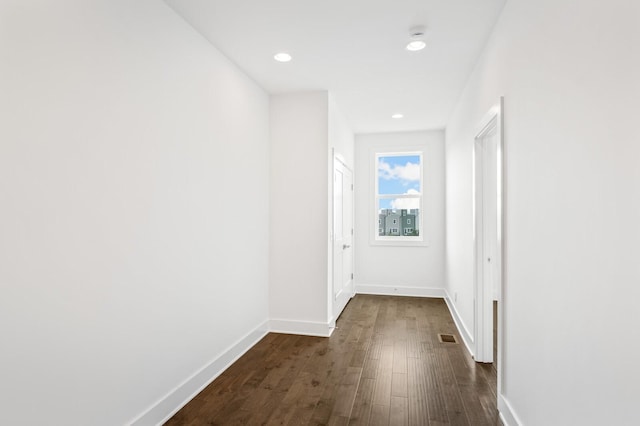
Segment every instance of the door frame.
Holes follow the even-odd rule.
[[[484,283],[484,266],[485,256],[483,248],[484,237],[482,225],[484,218],[484,209],[478,207],[482,204],[483,170],[484,160],[482,142],[483,137],[495,127],[496,131],[496,218],[497,222],[496,229],[497,237],[495,259],[491,260],[498,263],[495,268],[498,292],[498,310],[497,329],[498,345],[497,352],[498,394],[500,394],[502,378],[504,335],[503,331],[504,327],[503,315],[504,309],[504,185],[504,128],[503,111],[504,99],[502,96],[498,103],[492,107],[480,122],[474,138],[473,163],[473,212],[474,264],[474,325],[475,361],[480,362],[493,362],[493,303],[494,295],[491,283]]]
[[[350,191],[351,213],[351,229],[353,232],[354,226],[354,199],[353,182],[354,176],[352,168],[348,166],[343,157],[332,148],[333,165],[332,163],[331,210],[331,235],[330,239],[331,251],[331,271],[330,302],[330,315],[332,319],[330,322],[335,325],[335,322],[346,305],[346,301],[343,306],[337,306],[338,300],[344,291],[343,289],[336,293],[335,290],[336,286],[335,277],[335,264],[334,260],[336,255],[335,242],[336,238],[335,233],[335,178],[336,168],[338,164],[343,168],[349,171],[351,175],[351,181],[352,187]],[[353,278],[354,264],[355,259],[354,236],[352,232],[351,241],[351,263],[350,267],[352,275],[350,287],[350,293],[346,299],[347,303],[355,294],[355,283]]]

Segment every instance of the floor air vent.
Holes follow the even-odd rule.
[[[440,334],[439,332],[438,337],[440,342],[443,343],[458,343],[455,336],[451,334]]]

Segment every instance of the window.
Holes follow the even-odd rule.
[[[422,197],[422,154],[418,152],[400,152],[396,153],[375,153],[375,210],[378,221],[376,241],[392,241],[419,242],[423,240],[420,233]]]

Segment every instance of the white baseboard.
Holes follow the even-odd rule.
[[[445,289],[445,301],[460,335],[461,336],[466,347],[470,354],[474,357],[474,336],[469,331],[457,310],[448,293]]]
[[[519,419],[508,400],[502,395],[498,395],[498,408],[500,415],[501,420],[505,426],[523,426],[523,423]]]
[[[159,425],[165,422],[170,418],[246,352],[268,333],[268,321],[266,321],[230,347],[219,356],[183,382],[154,404],[139,416],[129,423],[129,425],[136,426]]]
[[[269,320],[269,329],[271,332],[278,333],[303,335],[323,337],[330,337],[334,329],[332,322],[326,323],[320,322],[302,321],[275,319]]]
[[[396,286],[362,284],[356,284],[355,289],[356,294],[386,295],[401,296],[445,298],[445,292],[443,288],[410,287]]]

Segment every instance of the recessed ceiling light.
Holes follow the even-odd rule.
[[[424,41],[420,40],[415,40],[410,42],[409,42],[406,47],[407,50],[412,51],[418,51],[423,49],[426,47],[426,43]]]
[[[404,115],[400,113],[396,113],[391,116],[393,119],[399,119],[404,117]]]
[[[292,60],[292,56],[290,54],[283,52],[275,54],[274,57],[274,59],[279,62],[288,62]]]
[[[427,46],[424,40],[426,32],[426,27],[421,25],[422,26],[418,26],[412,27],[409,31],[409,42],[406,47],[407,50],[412,51],[418,51],[423,49]]]

